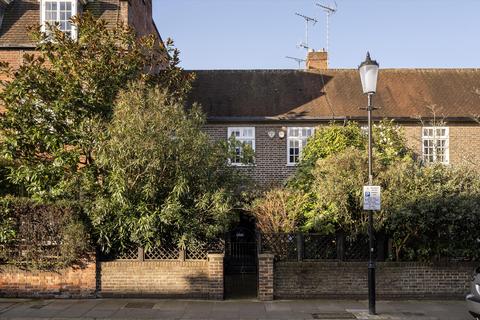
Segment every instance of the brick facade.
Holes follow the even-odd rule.
[[[367,262],[304,262],[276,262],[274,268],[274,297],[282,299],[295,298],[365,298],[368,292],[367,283]],[[475,267],[475,263],[455,263],[439,265],[414,262],[378,262],[376,273],[376,285],[377,299],[402,298],[463,298],[468,291],[472,273]],[[264,275],[259,274],[260,281]]]
[[[96,289],[96,267],[94,259],[87,261],[80,267],[72,267],[53,272],[41,271],[29,271],[20,269],[12,266],[0,266],[0,297],[44,298],[86,298],[95,297]]]
[[[261,186],[266,188],[281,184],[289,178],[295,171],[295,166],[287,165],[287,128],[292,126],[297,127],[315,127],[326,123],[279,123],[277,124],[243,123],[221,124],[207,124],[204,129],[214,141],[227,140],[227,127],[255,127],[255,155],[256,153],[255,165],[251,166],[242,166],[237,168],[251,177]],[[454,165],[465,164],[479,165],[480,161],[480,125],[472,123],[447,123],[449,130],[449,146],[450,164]],[[422,127],[420,123],[408,123],[406,124],[401,124],[407,141],[407,145],[413,149],[418,155],[422,155]],[[275,136],[271,139],[268,135],[269,131],[275,132]],[[284,138],[280,138],[278,134],[281,130],[285,133]]]
[[[15,27],[12,35],[9,34],[9,30],[4,30],[12,27],[4,24],[2,29],[0,24],[0,61],[9,63],[11,67],[17,68],[21,65],[24,52],[34,52],[35,45],[29,37],[27,27],[36,24],[40,24],[40,5],[38,0],[23,0],[15,2],[15,17],[11,17],[11,25]],[[161,43],[160,35],[155,25],[152,15],[152,0],[135,0],[131,1],[121,0],[106,0],[102,1],[95,1],[84,6],[83,11],[90,11],[95,17],[106,21],[108,26],[114,26],[120,23],[124,23],[133,27],[139,37],[153,33]],[[0,76],[0,81],[5,79]]]
[[[218,299],[223,299],[223,255],[210,254],[207,261],[201,260],[182,261],[178,260],[148,261],[115,261],[99,263],[99,296],[104,297],[153,297]]]

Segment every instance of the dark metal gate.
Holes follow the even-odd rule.
[[[255,232],[244,227],[238,227],[226,235],[225,246],[225,294],[226,298],[252,298],[257,296],[257,248]]]

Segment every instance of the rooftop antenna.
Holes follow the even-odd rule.
[[[285,58],[293,60],[297,62],[298,64],[298,69],[301,69],[301,64],[307,60],[299,58],[288,56],[285,57]]]
[[[317,6],[322,8],[326,13],[326,50],[328,53],[329,47],[329,17],[337,11],[337,4],[338,3],[334,2],[334,5],[325,5],[318,3],[316,3]]]
[[[305,21],[305,30],[306,28],[305,35],[305,42],[301,42],[297,47],[301,47],[307,50],[307,52],[309,48],[308,41],[308,33],[309,23],[312,22],[314,26],[317,22],[319,21],[315,19],[299,13],[296,13],[294,14],[304,19]]]

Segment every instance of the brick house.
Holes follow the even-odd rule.
[[[0,61],[6,61],[14,68],[19,66],[22,62],[23,53],[35,50],[35,44],[31,40],[28,34],[27,27],[33,25],[45,26],[45,22],[58,22],[61,30],[68,33],[75,38],[78,31],[68,21],[70,17],[88,11],[96,17],[107,21],[109,25],[114,26],[121,23],[131,25],[139,36],[154,34],[162,41],[152,17],[152,0],[27,0],[0,0]]]
[[[207,114],[208,123],[205,129],[214,139],[226,139],[233,134],[240,140],[251,145],[256,153],[255,164],[249,167],[233,163],[249,173],[260,185],[267,186],[280,183],[293,173],[307,139],[314,131],[314,127],[334,121],[354,120],[364,125],[367,114],[358,108],[367,104],[362,92],[357,69],[328,69],[327,53],[323,52],[310,52],[307,61],[307,70],[223,70],[195,71],[197,78],[189,100],[200,102]],[[379,76],[378,87],[374,102],[380,109],[374,112],[374,119],[393,119],[403,126],[410,146],[427,161],[437,161],[454,165],[464,162],[480,163],[480,125],[473,119],[480,114],[480,70],[472,69],[381,69]],[[131,25],[139,35],[154,34],[161,39],[152,17],[152,0],[0,0],[0,61],[7,61],[14,67],[21,64],[23,53],[34,50],[35,45],[29,38],[26,27],[35,24],[44,25],[45,21],[56,21],[64,31],[76,37],[76,31],[68,21],[68,17],[88,11],[112,25],[123,23]]]
[[[238,165],[247,172],[261,185],[266,186],[282,182],[293,173],[306,140],[314,131],[315,127],[327,124],[332,121],[342,122],[350,120],[358,121],[360,125],[366,125],[366,111],[358,109],[366,105],[367,99],[362,93],[360,79],[357,69],[328,69],[326,52],[314,52],[309,54],[307,62],[308,70],[215,70],[195,71],[197,77],[190,100],[200,102],[207,114],[208,125],[205,130],[215,139],[225,139],[233,134],[253,147],[255,151],[255,164],[251,166]],[[409,145],[427,162],[437,161],[454,165],[462,163],[480,164],[480,126],[474,117],[480,115],[480,69],[380,69],[374,105],[381,108],[373,112],[374,120],[393,119],[402,126]]]

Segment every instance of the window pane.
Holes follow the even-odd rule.
[[[289,131],[289,136],[293,137],[297,137],[299,136],[299,132],[298,128],[290,128]]]

